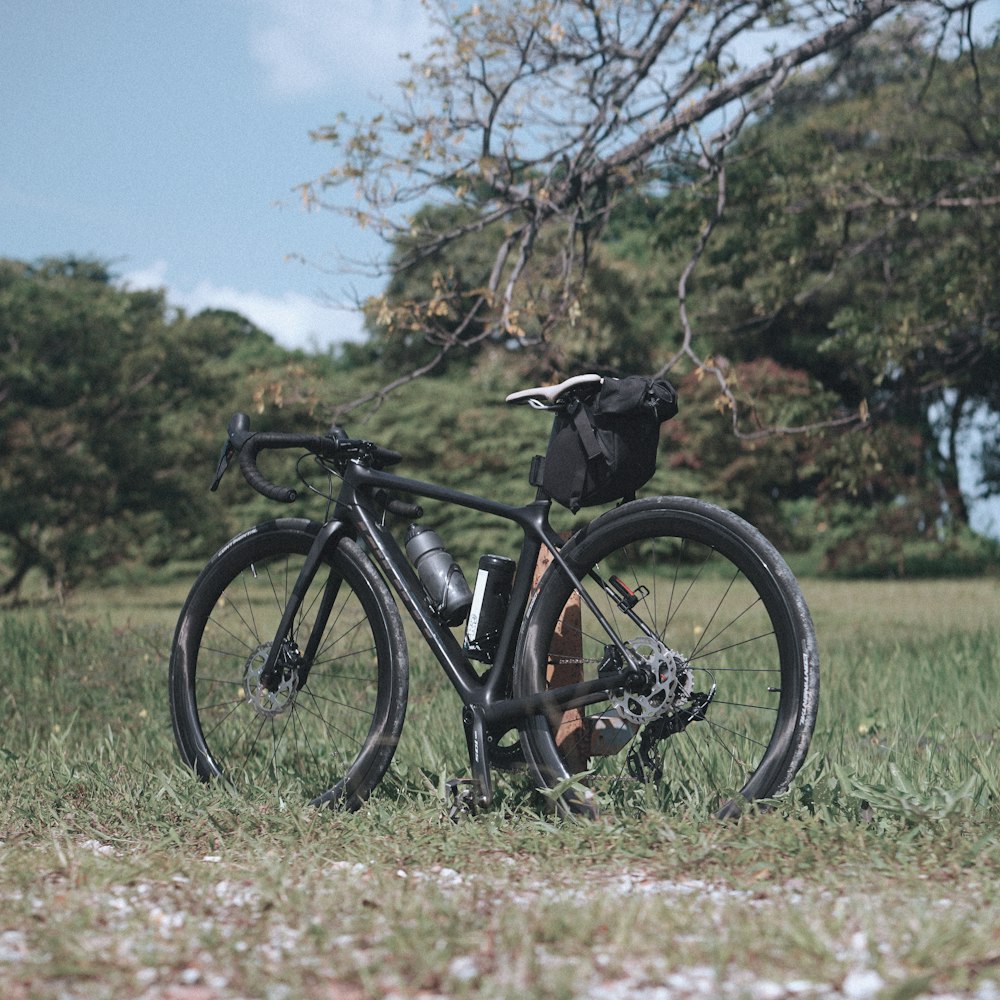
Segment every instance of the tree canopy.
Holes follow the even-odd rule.
[[[999,48],[994,44],[943,53],[928,40],[924,22],[899,19],[868,35],[834,61],[797,76],[729,146],[713,177],[678,165],[671,187],[635,189],[619,198],[577,291],[579,309],[546,341],[545,357],[556,372],[583,368],[656,371],[670,357],[675,377],[685,379],[686,418],[667,432],[680,447],[671,459],[699,473],[700,486],[779,536],[791,537],[781,501],[810,495],[825,500],[823,523],[831,532],[831,566],[864,537],[934,538],[968,522],[958,478],[958,438],[974,420],[987,428],[978,434],[987,492],[996,486],[989,458],[998,453],[998,294],[993,272],[1000,223]],[[380,310],[391,318],[373,327],[389,371],[433,361],[436,349],[413,320],[404,339],[390,319],[410,312],[428,286],[436,290],[436,321],[455,337],[502,235],[502,225],[493,222],[467,252],[459,243],[443,243],[432,256],[407,264],[418,236],[400,237],[394,273]],[[426,231],[451,232],[460,208],[427,205],[419,215]],[[538,375],[538,356],[520,347],[506,361]],[[860,438],[817,433],[838,426],[865,428]],[[809,430],[799,441],[769,441],[785,430]],[[466,358],[482,347],[478,333],[463,345]],[[727,441],[727,424],[746,443]],[[683,352],[693,334],[699,353]]]
[[[1000,413],[1000,292],[990,273],[1000,247],[1000,48],[995,44],[936,64],[910,24],[873,36],[833,71],[808,77],[784,92],[770,115],[747,131],[729,152],[726,208],[688,289],[691,321],[708,350],[734,363],[767,357],[811,374],[821,391],[807,422],[838,411],[869,424],[863,443],[831,439],[826,450],[842,455],[819,488],[831,494],[900,508],[900,497],[910,498],[909,530],[939,531],[942,517],[964,524],[968,516],[958,482],[957,443],[963,427],[992,413],[979,445],[985,455],[996,454],[996,420]],[[707,207],[694,190],[668,202],[657,224],[663,271],[677,273],[684,263],[676,248],[704,219]],[[748,435],[785,424],[762,416],[732,378],[728,399]]]
[[[828,54],[845,52],[886,15],[902,10],[940,41],[951,24],[964,42],[975,3],[878,1],[776,3],[772,0],[661,4],[652,0],[507,0],[489,5],[437,0],[430,4],[438,31],[427,56],[415,63],[397,104],[371,120],[352,123],[343,118],[315,134],[335,147],[337,163],[303,191],[309,203],[339,207],[362,225],[376,228],[395,250],[387,264],[396,275],[438,259],[447,248],[476,247],[456,254],[478,265],[460,277],[441,267],[421,296],[383,297],[370,308],[388,338],[424,345],[413,371],[393,380],[392,386],[485,339],[511,340],[539,357],[539,368],[559,371],[563,354],[557,340],[576,331],[595,247],[620,201],[636,193],[721,176],[726,152],[746,123],[763,113],[799,69]],[[678,350],[664,354],[658,368],[683,359],[703,365],[687,329]],[[346,205],[332,201],[333,190],[348,184],[354,196]],[[697,234],[688,252],[696,259],[711,226]],[[684,321],[684,280],[678,303]],[[428,205],[447,211],[428,215]]]
[[[161,293],[116,288],[106,264],[73,258],[29,264],[0,260],[0,545],[0,595],[15,593],[30,570],[38,568],[58,587],[68,586],[121,560],[138,557],[153,562],[181,555],[194,539],[208,537],[223,524],[220,506],[205,503],[206,470],[205,456],[215,449],[222,421],[216,416],[247,359],[275,358],[273,341],[237,314],[209,311],[193,317],[169,313]]]
[[[967,514],[958,482],[957,445],[964,428],[977,424],[985,489],[1000,493],[1000,305],[994,271],[1000,237],[1000,45],[970,42],[972,3],[655,3],[650,0],[508,0],[488,7],[435,0],[441,34],[414,72],[402,106],[380,120],[321,130],[339,148],[339,164],[305,193],[321,203],[341,184],[358,189],[352,213],[388,239],[385,292],[367,304],[371,341],[325,357],[286,352],[242,316],[213,310],[192,317],[168,308],[163,294],[119,288],[105,263],[82,258],[0,265],[0,595],[14,593],[32,569],[62,588],[126,558],[150,563],[212,548],[234,527],[274,511],[228,482],[226,498],[206,494],[207,479],[226,419],[234,409],[250,409],[269,428],[323,427],[332,415],[435,371],[448,385],[410,384],[391,407],[349,417],[351,430],[385,440],[432,478],[517,499],[530,453],[542,450],[547,429],[534,414],[508,415],[496,402],[528,380],[591,371],[669,371],[681,387],[682,415],[667,425],[654,491],[701,494],[745,515],[785,549],[816,548],[831,572],[912,572],[915,545],[938,566],[963,562]],[[474,548],[481,529],[459,516],[446,524],[454,549]]]

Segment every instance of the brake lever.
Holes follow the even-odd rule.
[[[248,415],[242,412],[232,414],[227,427],[227,439],[223,446],[217,465],[215,475],[210,488],[212,492],[217,490],[223,477],[226,472],[233,457],[252,435],[250,428]]]
[[[230,441],[227,439],[223,446],[217,465],[215,474],[209,491],[216,492],[224,476],[235,453],[235,449]]]

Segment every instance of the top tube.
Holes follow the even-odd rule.
[[[480,496],[430,482],[413,479],[352,463],[343,471],[344,482],[353,486],[378,487],[410,493],[417,496],[463,507],[507,519],[525,527],[537,525],[538,512],[543,509],[546,513],[550,508],[552,501],[546,497],[538,498],[526,504],[512,504]]]

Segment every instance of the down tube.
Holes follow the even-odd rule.
[[[543,544],[557,548],[562,543],[547,523],[548,503],[539,501],[520,508],[435,485],[372,470],[358,470],[355,479],[362,488],[340,498],[350,507],[352,520],[375,555],[395,590],[465,704],[478,704],[508,696],[505,681],[510,672],[520,615],[518,605],[527,603],[534,567],[523,567],[525,556],[533,553],[535,557]],[[423,598],[423,587],[396,540],[377,523],[366,500],[371,489],[377,487],[396,490],[465,507],[516,523],[525,535],[511,603],[505,622],[495,667],[481,680],[451,630],[434,617]]]
[[[393,589],[398,595],[465,705],[478,701],[481,684],[457,640],[448,628],[434,618],[422,598],[422,585],[394,538],[381,530],[363,504],[354,503],[352,513],[352,520],[364,540],[376,557],[376,561],[388,578]]]

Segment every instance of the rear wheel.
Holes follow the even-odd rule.
[[[169,670],[169,690],[174,733],[183,760],[205,780],[223,777],[239,786],[286,789],[290,785],[315,803],[337,803],[353,809],[369,794],[388,768],[401,732],[407,700],[407,656],[402,624],[387,588],[367,558],[349,538],[331,542],[270,675],[264,670],[287,601],[320,526],[301,519],[282,519],[255,527],[234,539],[212,558],[194,585],[178,622]],[[326,620],[313,658],[307,656],[317,617]]]
[[[558,790],[561,808],[591,813],[603,796],[619,807],[632,800],[644,808],[696,801],[722,814],[734,814],[746,800],[770,797],[784,790],[803,763],[815,722],[818,693],[818,660],[814,630],[801,590],[783,559],[756,529],[732,513],[691,498],[660,497],[627,504],[596,520],[568,543],[562,553],[638,667],[635,682],[595,704],[533,716],[522,734],[526,758],[540,787]],[[519,641],[515,679],[516,694],[527,696],[622,669],[626,662],[591,609],[577,599],[569,576],[555,563],[546,571],[527,613]],[[567,780],[583,772],[583,782]]]

